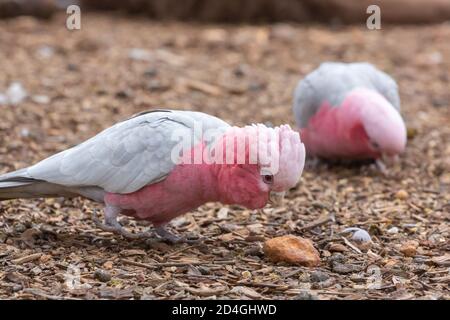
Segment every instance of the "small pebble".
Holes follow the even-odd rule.
[[[144,49],[138,48],[131,48],[128,53],[128,57],[133,60],[140,61],[150,61],[152,56],[150,52]]]
[[[51,255],[45,254],[41,256],[39,260],[41,263],[45,263],[49,261],[52,257]]]
[[[104,268],[109,270],[113,268],[113,262],[111,261],[106,261],[103,265]]]
[[[233,74],[237,77],[241,77],[245,76],[245,75],[247,71],[246,72],[246,67],[242,65],[241,65],[237,67],[233,70]]]
[[[310,274],[310,278],[311,282],[322,282],[328,280],[329,278],[328,274],[324,272],[320,271],[315,271]]]
[[[293,299],[296,300],[320,300],[317,296],[308,291],[302,291]]]
[[[393,234],[397,234],[399,231],[400,230],[396,227],[392,227],[386,231],[388,232],[386,233]]]
[[[20,284],[14,284],[12,287],[12,291],[15,292],[17,292],[23,289],[23,286]]]
[[[28,95],[26,91],[20,82],[13,82],[9,87],[6,92],[6,96],[8,97],[8,102],[12,105],[16,105],[20,103],[24,100],[25,100]]]
[[[408,139],[412,139],[417,135],[418,131],[416,128],[408,127],[407,130],[407,137]]]
[[[37,49],[37,53],[40,57],[45,58],[49,58],[53,56],[55,51],[53,47],[47,45],[43,45],[45,46],[42,46]]]
[[[154,77],[158,75],[158,70],[156,68],[152,67],[147,69],[146,69],[143,74],[146,77],[150,78]]]
[[[402,200],[404,200],[408,198],[409,196],[408,192],[402,189],[398,191],[397,192],[395,195],[396,198]]]
[[[336,253],[334,254],[330,257],[328,261],[330,262],[328,263],[339,262],[345,262],[346,259],[344,255],[340,253]]]
[[[342,233],[354,232],[351,238],[352,240],[362,242],[369,242],[371,241],[371,237],[368,232],[364,230],[359,228],[354,227],[352,228],[348,228],[344,229]]]
[[[107,282],[111,280],[111,276],[109,272],[105,270],[101,269],[97,269],[94,274],[94,277],[98,280],[102,282]]]
[[[32,101],[38,104],[48,104],[50,102],[50,98],[48,96],[44,95],[35,95],[33,96],[32,97]]]
[[[259,246],[251,246],[244,250],[244,254],[250,256],[258,256],[260,257],[264,255],[262,248]]]
[[[264,87],[264,85],[260,83],[256,82],[252,82],[252,84],[251,82],[248,88],[251,91],[259,91],[263,89]]]
[[[31,273],[36,276],[40,274],[41,272],[42,274],[42,269],[38,267],[33,267],[35,268],[31,269]]]
[[[73,63],[68,63],[66,67],[68,69],[66,70],[73,71],[78,71],[79,69],[78,65],[77,65]]]
[[[5,94],[1,94],[0,92],[0,105],[4,105],[8,104],[8,100],[9,101],[7,96]]]
[[[22,128],[20,132],[20,135],[23,137],[28,137],[30,134],[30,132],[28,128]]]
[[[412,257],[416,255],[418,246],[418,243],[415,241],[409,241],[401,245],[400,250],[401,253],[408,257]]]
[[[322,289],[327,288],[333,286],[336,282],[337,281],[333,278],[330,278],[324,281],[313,283],[311,287],[313,289]]]
[[[344,252],[348,251],[347,247],[342,244],[338,243],[332,243],[328,246],[328,250],[331,252]]]
[[[27,231],[27,227],[24,224],[20,223],[18,223],[14,225],[14,230],[17,232],[21,233],[25,231],[26,229]]]
[[[131,97],[132,95],[132,93],[130,91],[126,90],[120,90],[116,92],[115,97],[121,99],[126,99]]]
[[[147,88],[148,90],[153,92],[164,91],[168,90],[170,87],[169,85],[164,83],[157,79],[154,79],[148,82]]]

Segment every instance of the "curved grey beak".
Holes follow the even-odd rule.
[[[271,191],[269,195],[269,202],[274,205],[276,206],[280,206],[282,205],[285,194],[285,192],[277,192]]]
[[[382,174],[387,175],[389,174],[389,170],[388,170],[387,166],[392,166],[399,161],[399,159],[398,155],[391,155],[383,154],[382,157],[376,160],[375,163],[378,168]]]
[[[383,154],[382,157],[383,162],[388,165],[390,166],[393,165],[399,161],[399,156],[397,155],[393,155]]]

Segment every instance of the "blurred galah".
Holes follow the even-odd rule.
[[[274,195],[275,199],[298,183],[304,166],[305,152],[299,134],[286,125],[272,129],[260,124],[240,128],[232,127],[218,118],[199,112],[164,110],[155,110],[136,115],[107,129],[90,139],[74,147],[54,155],[32,166],[9,173],[0,176],[0,200],[19,198],[52,197],[69,197],[82,196],[105,205],[105,223],[99,222],[95,215],[97,225],[102,229],[133,238],[150,235],[148,233],[136,234],[124,230],[117,220],[118,215],[123,214],[151,222],[159,236],[171,242],[183,241],[163,228],[172,219],[210,201],[241,205],[251,209],[264,207]]]
[[[296,121],[308,154],[318,157],[336,159],[380,159],[384,156],[396,156],[404,151],[406,143],[406,128],[400,113],[400,101],[397,84],[390,76],[368,63],[346,63],[326,62],[299,82],[295,92],[293,107]]]

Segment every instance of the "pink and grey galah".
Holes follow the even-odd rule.
[[[284,193],[298,183],[304,167],[305,149],[298,133],[286,125],[270,128],[261,124],[242,127],[233,127],[220,119],[200,112],[167,110],[154,110],[139,114],[116,124],[82,143],[43,160],[29,167],[0,175],[0,200],[20,198],[55,197],[84,197],[104,205],[104,222],[100,222],[94,213],[94,218],[99,228],[131,238],[152,236],[151,232],[133,233],[124,229],[117,219],[121,214],[152,222],[157,235],[171,242],[186,240],[169,232],[164,228],[172,219],[207,202],[220,202],[224,204],[237,204],[251,209],[262,208],[271,200],[279,200]]]
[[[322,158],[337,159],[374,159],[380,161],[385,155],[392,159],[404,151],[406,143],[406,129],[405,124],[400,114],[400,101],[397,84],[390,76],[368,63],[348,63],[326,62],[299,82],[295,90],[293,108],[295,118],[308,154]]]

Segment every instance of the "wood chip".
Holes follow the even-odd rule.
[[[29,255],[18,258],[11,260],[14,264],[21,264],[34,261],[39,259],[42,255],[42,253],[36,253]]]

